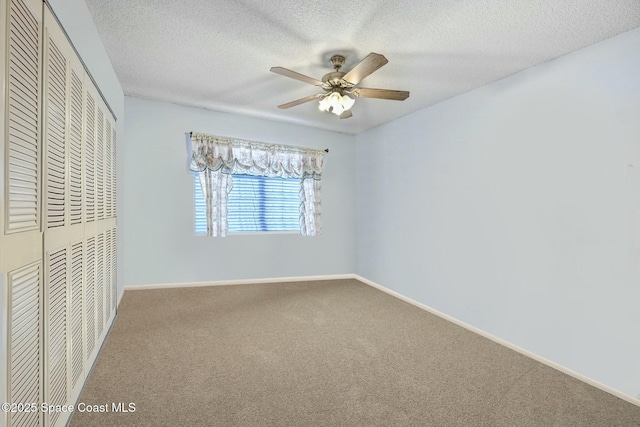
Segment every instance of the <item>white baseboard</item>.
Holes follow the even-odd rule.
[[[579,373],[530,351],[520,347],[474,326],[439,311],[435,309],[405,296],[374,282],[358,275],[354,274],[355,279],[415,306],[446,320],[519,353],[586,383],[615,396],[635,405],[640,407],[640,399],[636,398]]]
[[[124,287],[124,291],[131,290],[162,289],[171,288],[197,287],[214,286],[225,286],[232,285],[255,284],[280,283],[286,282],[309,281],[351,279],[355,278],[355,274],[341,274],[337,275],[304,276],[258,279],[247,279],[231,280],[215,281],[199,282],[173,283],[142,285],[129,285]]]
[[[142,290],[195,287],[274,283],[350,279],[354,279],[384,292],[448,321],[537,361],[626,401],[640,407],[640,399],[627,394],[574,371],[566,367],[507,341],[476,327],[412,299],[356,274],[340,274],[336,275],[306,276],[259,279],[248,279],[202,282],[156,284],[146,285],[130,285],[124,287],[124,291],[133,290]],[[123,292],[119,297],[122,298]]]
[[[118,297],[118,299],[116,307],[116,312],[119,307],[121,302],[124,295],[125,288],[124,290],[123,288],[123,293],[122,291]]]

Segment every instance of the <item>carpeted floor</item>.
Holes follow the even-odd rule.
[[[328,281],[131,291],[125,293],[114,325],[78,402],[95,405],[109,404],[109,413],[74,413],[70,426],[453,426],[640,426],[640,408],[355,280]],[[111,412],[111,402],[135,403],[135,412]]]

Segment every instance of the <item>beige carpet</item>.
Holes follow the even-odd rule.
[[[136,403],[134,413],[74,413],[70,426],[481,426],[640,426],[640,408],[537,362],[355,280],[328,281],[133,291],[126,291],[114,325],[79,401],[87,404]]]

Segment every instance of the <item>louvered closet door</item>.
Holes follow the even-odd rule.
[[[42,0],[0,0],[0,97],[2,101],[0,108],[0,197],[0,283],[4,283],[5,298],[0,313],[1,336],[6,344],[6,353],[0,354],[0,395],[3,401],[16,402],[41,402],[43,398],[43,379],[42,374],[43,352],[42,339],[43,305],[41,292],[43,284],[41,214],[41,175],[42,149],[41,145],[42,123],[41,117],[42,73]],[[0,413],[0,425],[32,427],[42,425],[43,417],[39,412],[20,412],[16,413]]]
[[[45,145],[46,161],[45,165],[47,202],[46,207],[46,224],[48,229],[64,226],[66,221],[66,154],[67,122],[66,118],[67,106],[67,78],[68,66],[66,58],[58,45],[58,41],[50,35],[45,41],[47,56],[46,64],[45,109]]]
[[[83,141],[84,104],[83,81],[84,75],[72,68],[70,72],[69,111],[69,138],[68,142],[69,150],[69,211],[70,225],[81,224],[83,217],[83,187],[82,183]]]
[[[112,217],[116,217],[117,213],[116,212],[116,168],[117,167],[116,160],[116,137],[115,122],[112,128],[111,162],[111,209]]]
[[[97,235],[96,246],[96,283],[95,287],[96,311],[96,326],[98,337],[102,334],[105,322],[105,288],[104,265],[104,261],[105,237],[103,232]]]
[[[111,262],[112,238],[112,230],[110,229],[105,232],[104,263],[104,269],[105,285],[104,290],[105,312],[105,319],[109,319],[111,315],[112,306],[111,302],[112,294],[111,289],[112,285]]]
[[[70,333],[67,314],[68,303],[67,248],[65,247],[46,254],[46,280],[45,295],[47,299],[47,317],[45,333],[46,359],[46,371],[45,375],[47,403],[54,405],[63,405],[67,403],[69,391],[68,382],[68,363],[67,340]],[[50,425],[54,425],[61,413],[54,413],[49,416]]]
[[[112,303],[112,307],[115,312],[117,304],[117,253],[116,230],[115,226],[112,230],[111,263],[111,281]]]
[[[86,248],[86,256],[85,267],[86,271],[85,278],[85,327],[86,331],[85,336],[85,346],[86,350],[85,357],[85,362],[89,361],[94,353],[97,336],[96,317],[97,312],[96,307],[95,276],[95,264],[96,242],[95,236],[87,239]]]
[[[40,150],[39,145],[40,123],[40,53],[39,42],[41,27],[36,3],[14,0],[10,2],[9,18],[8,110],[8,155],[5,165],[8,185],[6,227],[7,232],[39,230],[39,164]]]
[[[44,178],[45,204],[43,209],[45,258],[44,311],[44,402],[55,405],[66,405],[69,395],[69,357],[68,344],[70,339],[68,310],[70,301],[68,262],[68,233],[70,207],[69,188],[69,148],[71,139],[69,114],[70,104],[70,65],[68,59],[69,49],[61,32],[57,26],[52,27],[52,18],[45,12],[44,46],[43,112]],[[46,426],[62,425],[68,417],[55,413],[45,416]]]
[[[105,168],[104,160],[105,148],[105,115],[102,108],[98,108],[96,116],[96,159],[95,163],[96,173],[96,210],[98,220],[103,220],[105,217],[105,178],[104,174]]]
[[[9,337],[10,357],[8,362],[9,370],[9,402],[42,402],[42,378],[41,363],[42,359],[41,330],[41,298],[40,294],[41,276],[41,263],[38,261],[9,273],[8,278],[8,287],[10,291],[10,322]],[[38,411],[10,413],[9,426],[39,426],[41,420],[41,415]]]
[[[84,367],[84,279],[84,243],[81,241],[71,245],[71,257],[69,266],[70,274],[69,326],[70,330],[70,348],[71,352],[70,357],[70,377],[69,388],[72,389],[77,386],[83,375]]]
[[[86,108],[85,86],[86,76],[82,64],[49,10],[45,10],[44,40],[43,135],[44,151],[43,180],[46,193],[46,203],[43,210],[45,263],[44,304],[44,352],[45,358],[44,373],[44,401],[56,405],[67,405],[75,402],[88,370],[85,357],[85,276],[86,272],[85,247],[85,201],[84,164],[86,160]],[[66,425],[70,413],[55,413],[46,416],[45,423],[51,427]]]
[[[105,185],[104,189],[105,195],[105,218],[113,218],[112,209],[112,182],[113,178],[112,173],[112,138],[113,136],[111,124],[109,120],[105,120],[105,157],[104,161],[105,169]]]
[[[84,205],[85,189],[83,171],[85,144],[86,139],[85,132],[86,113],[84,81],[85,75],[80,62],[75,57],[71,57],[69,61],[70,68],[68,78],[68,108],[67,112],[69,127],[67,143],[68,149],[68,192],[69,196],[67,205],[69,221],[63,236],[65,242],[70,242],[70,261],[68,265],[70,281],[68,335],[69,350],[68,367],[68,386],[70,391],[69,398],[73,400],[75,396],[81,389],[85,374],[85,356],[84,319],[85,251],[84,244],[86,231],[84,221],[85,212]]]
[[[85,357],[88,363],[92,361],[115,313],[115,304],[116,298],[115,261],[112,256],[115,250],[115,171],[115,122],[107,107],[93,86],[87,82],[84,89],[85,123],[85,140],[83,157],[84,199],[85,237],[86,241],[85,268]]]
[[[95,188],[96,184],[95,173],[95,151],[96,129],[96,94],[92,92],[92,88],[87,87],[85,91],[85,133],[84,156],[84,166],[85,170],[84,179],[84,184],[85,222],[91,222],[95,221]]]

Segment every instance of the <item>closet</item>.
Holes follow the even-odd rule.
[[[0,93],[2,100],[0,115],[0,225],[0,278],[3,305],[0,337],[6,341],[0,348],[5,349],[2,386],[7,403],[37,403],[39,410],[0,413],[0,425],[17,426],[64,426],[71,414],[67,412],[43,413],[39,405],[44,402],[50,405],[75,404],[85,380],[115,315],[117,301],[116,284],[116,182],[115,171],[116,123],[115,118],[47,4],[41,0],[0,0]]]

